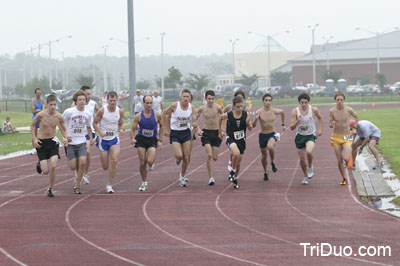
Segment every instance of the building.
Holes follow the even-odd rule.
[[[369,38],[317,45],[311,48],[311,52],[303,56],[289,61],[292,66],[292,85],[302,85],[313,82],[312,67],[313,66],[312,59],[313,58],[312,51],[314,49],[315,55],[316,77],[316,83],[321,85],[325,84],[323,76],[328,69],[331,71],[338,71],[342,72],[341,78],[347,80],[347,84],[355,84],[362,79],[368,78],[371,83],[375,83],[375,76],[379,68],[381,73],[385,75],[387,84],[391,84],[400,80],[400,30]],[[377,63],[379,57],[379,64]]]

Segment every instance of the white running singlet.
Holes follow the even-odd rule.
[[[120,114],[119,107],[116,107],[116,109],[114,112],[110,112],[106,106],[104,109],[104,113],[99,123],[99,129],[105,133],[105,136],[101,139],[106,140],[111,140],[118,136],[119,134],[118,127],[118,123],[120,119]]]
[[[178,100],[176,110],[171,115],[171,121],[170,125],[172,130],[182,131],[187,129],[190,128],[192,121],[192,108],[191,103],[188,103],[188,109],[184,111],[185,110],[182,110],[180,106],[180,102]]]

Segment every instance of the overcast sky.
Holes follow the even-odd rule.
[[[164,52],[171,55],[198,55],[231,53],[232,47],[228,40],[240,38],[235,47],[236,52],[250,52],[264,39],[247,31],[258,32],[268,36],[290,29],[290,33],[277,36],[276,40],[291,51],[308,51],[311,44],[311,31],[306,26],[320,24],[315,33],[316,43],[324,43],[323,36],[333,36],[333,41],[341,41],[373,36],[369,33],[355,30],[358,26],[376,32],[386,31],[400,25],[399,14],[400,0],[338,0],[332,1],[317,0],[134,0],[136,53],[142,55],[160,55],[160,33],[165,31]],[[127,40],[127,0],[0,0],[0,54],[15,54],[29,49],[33,46],[68,35],[72,35],[72,39],[66,39],[52,45],[53,57],[60,58],[63,51],[66,56],[82,55],[86,56],[103,53],[103,46],[108,44],[107,55],[124,56],[128,53],[126,44],[109,40],[110,37]],[[48,56],[48,47],[43,47],[42,56]],[[151,39],[142,40],[147,37]]]

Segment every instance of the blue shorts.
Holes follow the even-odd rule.
[[[97,136],[95,141],[96,145],[102,152],[105,151],[109,151],[110,147],[114,145],[119,145],[119,137],[115,137],[114,139],[110,140],[103,140]]]
[[[274,138],[276,142],[278,140],[275,135],[276,133],[277,132],[273,132],[268,134],[259,133],[259,147],[262,149],[266,147],[270,138]]]
[[[86,140],[90,140],[89,134],[88,134],[85,136]],[[92,138],[95,139],[95,134],[96,133],[92,132]]]
[[[180,131],[175,130],[171,130],[170,135],[170,142],[172,145],[172,142],[177,142],[182,144],[186,142],[191,140],[192,138],[190,129],[188,127],[188,129]]]

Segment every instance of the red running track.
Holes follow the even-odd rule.
[[[138,170],[137,151],[129,144],[127,132],[123,136],[118,174],[115,181],[115,194],[106,194],[104,190],[108,175],[101,168],[97,149],[92,147],[91,184],[82,186],[83,195],[73,195],[73,174],[67,167],[64,154],[58,164],[54,199],[44,196],[49,177],[35,174],[36,156],[28,155],[0,161],[0,265],[269,265],[399,265],[400,257],[399,219],[370,207],[358,199],[353,179],[348,186],[341,186],[333,150],[328,143],[332,130],[328,128],[328,107],[319,107],[325,119],[324,134],[317,141],[314,164],[315,175],[308,186],[300,185],[302,177],[294,144],[294,132],[286,131],[276,147],[276,162],[279,172],[270,174],[270,181],[264,183],[258,144],[258,129],[248,133],[247,147],[242,164],[239,190],[234,190],[227,179],[228,173],[226,169],[229,153],[225,145],[221,146],[219,159],[214,165],[216,186],[207,186],[208,177],[205,165],[205,152],[198,139],[194,143],[188,177],[190,181],[187,188],[179,187],[177,182],[180,168],[175,164],[171,145],[164,139],[164,146],[158,151],[155,170],[148,175],[149,190],[143,193],[138,191],[141,180]],[[299,243],[328,243],[333,246],[351,248],[355,254],[360,246],[389,246],[392,255],[380,256],[317,256],[315,249],[312,257],[310,248],[305,250]],[[290,110],[289,106],[286,111],[288,125]]]

